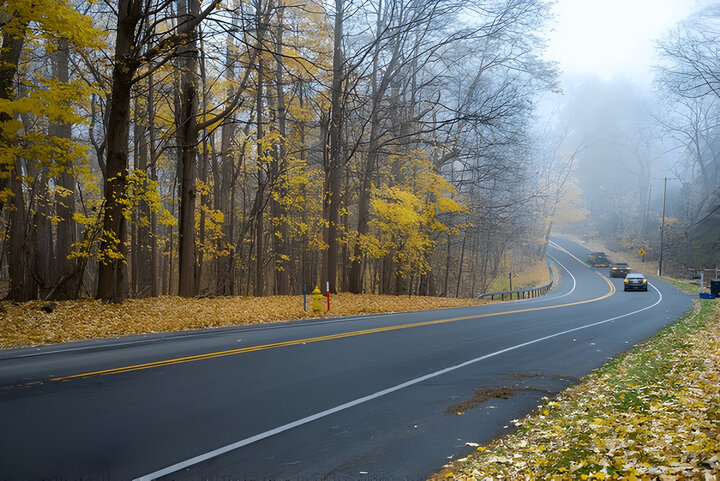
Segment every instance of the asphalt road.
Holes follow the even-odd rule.
[[[209,480],[422,479],[473,449],[466,442],[485,443],[513,428],[510,420],[524,416],[545,396],[554,395],[682,315],[689,307],[691,297],[654,278],[649,292],[622,292],[622,279],[607,279],[607,269],[591,269],[581,261],[588,250],[567,240],[554,239],[564,249],[549,248],[558,278],[555,288],[543,298],[464,308],[272,324],[59,345],[36,349],[0,351],[0,480],[115,480],[142,479]],[[445,413],[449,407],[472,398],[476,389],[505,385],[515,389],[509,399],[491,399],[459,415]]]

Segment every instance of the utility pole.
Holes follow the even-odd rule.
[[[666,200],[667,178],[666,176],[664,179],[663,204],[662,202],[662,218],[660,236],[660,252],[659,259],[658,276],[662,276],[663,253],[664,243],[663,245],[664,237],[665,211]]]

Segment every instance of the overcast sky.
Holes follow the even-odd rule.
[[[693,10],[695,0],[557,0],[554,10],[556,15],[554,29],[550,34],[546,59],[558,61],[562,72],[572,76],[585,74],[596,75],[605,80],[618,76],[624,76],[642,85],[648,85],[652,78],[651,67],[655,61],[653,43],[656,39],[679,21],[687,17]]]
[[[593,166],[592,162],[583,164],[584,158],[603,158],[591,149],[603,152],[614,149],[612,157],[620,160],[624,154],[615,142],[603,140],[598,133],[618,118],[611,117],[613,113],[631,119],[631,110],[622,110],[631,104],[636,95],[652,90],[653,66],[657,61],[654,44],[679,22],[710,3],[718,3],[720,0],[556,0],[554,7],[555,18],[550,25],[554,27],[550,33],[545,59],[559,62],[563,95],[547,94],[539,105],[539,117],[554,117],[561,110],[571,116],[570,125],[574,126],[576,137],[568,141],[583,144],[587,149],[579,157],[578,166]],[[672,154],[657,158],[655,177],[669,175],[668,166],[674,164],[675,158]],[[587,78],[596,77],[604,81],[615,81],[604,86]],[[578,146],[573,144],[568,147],[573,149]],[[625,84],[629,90],[622,90]],[[582,115],[578,119],[572,115]]]

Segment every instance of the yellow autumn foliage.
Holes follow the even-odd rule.
[[[294,320],[312,318],[457,307],[482,304],[487,301],[464,299],[378,295],[358,295],[343,293],[331,296],[331,311],[318,314],[312,312],[310,295],[308,298],[308,312],[303,311],[303,296],[243,297],[219,297],[199,299],[168,296],[129,300],[121,304],[106,304],[96,300],[86,300],[58,302],[54,310],[48,314],[40,309],[48,303],[40,301],[29,302],[16,305],[6,303],[0,315],[0,348],[14,348],[98,338],[112,338],[136,334],[166,332]]]
[[[466,208],[451,198],[456,191],[443,177],[436,173],[425,152],[417,150],[390,155],[390,163],[399,166],[400,174],[393,185],[386,183],[373,187],[371,193],[371,205],[374,217],[370,224],[376,239],[372,243],[368,237],[360,240],[366,254],[380,256],[392,251],[394,261],[397,265],[397,271],[403,278],[426,274],[430,269],[428,258],[436,244],[431,235],[436,230],[458,229],[459,226],[444,224],[438,217],[438,213],[462,213],[467,212]]]

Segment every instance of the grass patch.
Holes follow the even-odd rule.
[[[662,277],[662,279],[675,287],[680,290],[686,293],[693,294],[699,294],[700,290],[699,284],[694,284],[684,281],[673,278],[666,277]]]
[[[511,290],[525,289],[537,287],[550,281],[550,274],[547,265],[543,263],[538,263],[531,266],[527,266],[521,270],[513,273],[512,282],[512,289],[510,289],[510,280],[507,273],[498,276],[487,288],[487,292],[497,292]]]
[[[554,399],[544,399],[543,405],[525,419],[513,421],[519,430],[486,446],[481,446],[470,456],[451,465],[432,479],[630,479],[714,479],[719,472],[720,432],[720,305],[714,301],[697,300],[694,309],[679,321],[661,330],[657,335],[587,376],[582,383],[567,390]]]

